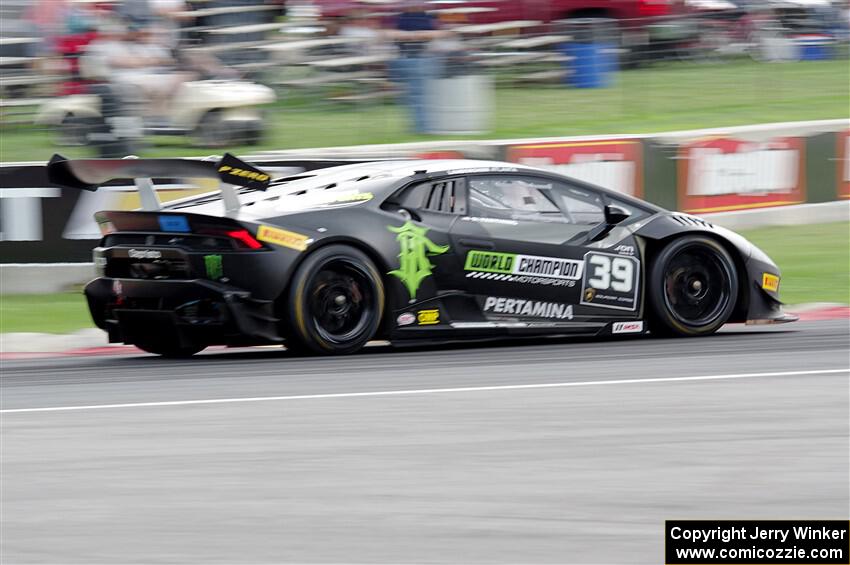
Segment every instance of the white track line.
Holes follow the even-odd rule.
[[[9,409],[0,410],[0,414],[88,410],[124,408],[178,406],[275,401],[367,397],[397,396],[406,395],[452,393],[578,387],[614,385],[625,384],[722,380],[792,376],[819,375],[850,373],[850,368],[835,369],[715,375],[679,377],[663,377],[640,379],[627,379],[550,383],[464,387],[383,391],[356,392],[279,396],[167,401],[93,405]]]

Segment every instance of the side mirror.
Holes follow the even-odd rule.
[[[587,233],[587,241],[596,241],[605,237],[615,226],[629,218],[631,214],[627,210],[615,205],[606,205],[604,208],[604,222],[596,226]]]
[[[627,210],[615,205],[606,205],[604,208],[604,217],[605,223],[609,226],[615,226],[629,218],[631,214]]]

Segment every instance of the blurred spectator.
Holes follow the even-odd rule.
[[[418,0],[410,0],[396,20],[396,29],[391,35],[397,43],[400,57],[395,61],[395,71],[405,88],[406,103],[411,113],[415,133],[424,133],[428,132],[426,91],[428,83],[440,74],[440,60],[429,49],[429,43],[434,40],[448,37],[447,33],[439,30],[439,21],[435,16],[426,12],[425,2]]]
[[[383,54],[392,48],[381,28],[379,19],[371,14],[368,10],[358,9],[351,12],[340,25],[338,33],[341,37],[363,40],[350,48],[358,54]]]
[[[156,19],[155,22],[155,28],[161,35],[159,41],[167,47],[171,49],[177,49],[180,39],[180,28],[182,24],[192,20],[193,18],[187,15],[189,12],[189,5],[183,0],[148,0],[151,11]]]
[[[70,3],[66,0],[35,0],[26,10],[25,17],[35,36],[41,39],[40,43],[34,44],[32,56],[49,56],[55,54],[56,42],[57,38],[66,33],[65,22],[65,17],[69,9]]]
[[[97,39],[88,45],[84,58],[85,64],[85,74],[89,77],[107,82],[114,86],[120,96],[126,100],[136,99],[140,93],[143,97],[145,113],[155,116],[166,115],[169,101],[181,84],[190,78],[187,74],[175,71],[176,63],[168,49],[156,43],[150,28],[133,24],[128,28],[117,22],[111,22],[101,27]]]
[[[116,13],[125,21],[132,25],[148,25],[154,20],[155,15],[149,0],[124,0],[116,7]]]

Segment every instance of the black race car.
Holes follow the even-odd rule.
[[[228,154],[218,162],[197,160],[68,160],[56,155],[47,167],[53,184],[91,190],[112,179],[134,178],[145,208],[141,211],[105,211],[95,214],[104,236],[93,256],[99,275],[84,290],[96,325],[108,332],[110,341],[134,344],[148,352],[171,356],[191,355],[210,345],[286,344],[291,349],[330,354],[352,353],[374,338],[400,343],[431,343],[510,336],[643,334],[691,336],[711,334],[727,322],[772,323],[794,321],[782,311],[779,295],[780,270],[763,252],[735,233],[693,216],[665,210],[637,199],[542,170],[507,163],[463,160],[401,160],[342,165],[278,179]],[[217,177],[220,191],[161,205],[150,178]]]

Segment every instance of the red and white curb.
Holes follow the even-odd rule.
[[[800,317],[800,321],[815,321],[841,319],[850,318],[850,306],[841,304],[813,303],[794,306],[790,311]]]
[[[105,336],[100,329],[89,328],[72,334],[58,335],[35,333],[22,333],[0,334],[0,360],[19,360],[56,357],[86,357],[120,355],[146,355],[143,351],[131,345],[114,344],[108,345],[103,344]],[[800,321],[814,321],[850,319],[850,306],[841,304],[821,303],[795,305],[788,311],[799,316]],[[224,346],[216,346],[207,350],[224,350]]]

